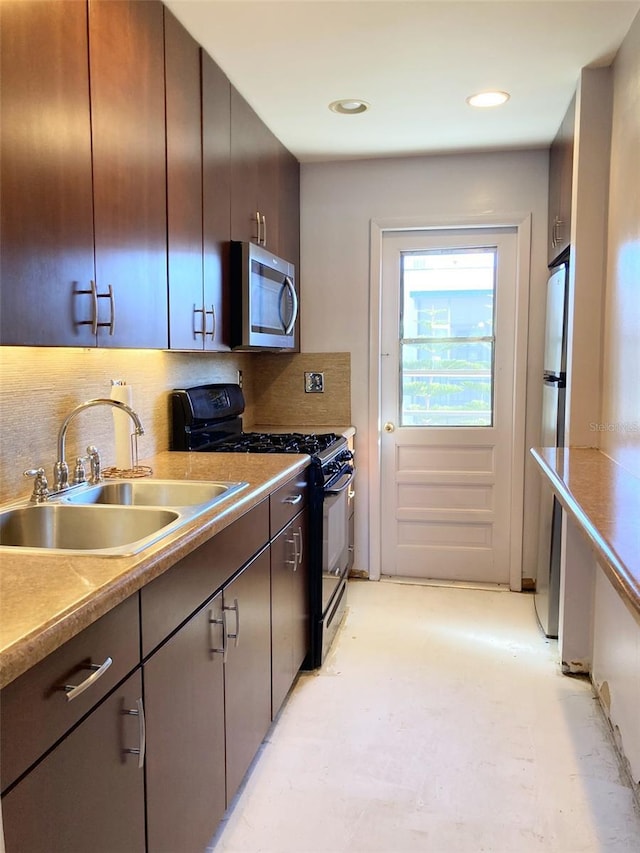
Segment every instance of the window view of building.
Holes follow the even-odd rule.
[[[496,248],[423,251],[402,254],[400,340],[400,423],[405,426],[492,426],[493,420],[494,312]]]

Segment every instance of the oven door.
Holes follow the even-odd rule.
[[[322,613],[325,613],[338,589],[348,567],[349,545],[348,517],[349,509],[349,489],[354,477],[354,470],[348,465],[336,484],[324,489],[323,510],[322,590]]]

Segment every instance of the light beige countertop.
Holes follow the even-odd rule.
[[[612,584],[636,619],[640,624],[640,480],[600,451],[586,448],[538,448],[530,451],[566,510],[583,531]]]
[[[154,478],[221,481],[248,481],[247,487],[187,523],[176,531],[135,555],[122,557],[28,551],[0,550],[0,688],[6,685],[213,536],[234,521],[307,466],[310,457],[303,454],[253,454],[229,453],[209,454],[166,451],[140,463],[152,466]]]

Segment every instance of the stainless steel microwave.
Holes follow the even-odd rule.
[[[264,248],[250,242],[231,241],[231,345],[233,349],[293,349],[295,345],[295,326],[298,313],[298,300],[295,288],[295,268],[293,264],[276,256]]]

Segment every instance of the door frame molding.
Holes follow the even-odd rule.
[[[374,219],[370,220],[370,272],[369,295],[370,304],[369,353],[369,551],[370,557],[369,576],[372,581],[381,579],[381,413],[380,361],[381,353],[381,314],[383,237],[387,232],[417,230],[433,232],[461,229],[489,229],[503,227],[515,228],[517,244],[515,327],[515,360],[513,380],[511,494],[512,520],[510,536],[510,573],[509,586],[512,591],[521,591],[524,499],[526,401],[531,235],[532,213],[506,213],[437,217]]]

